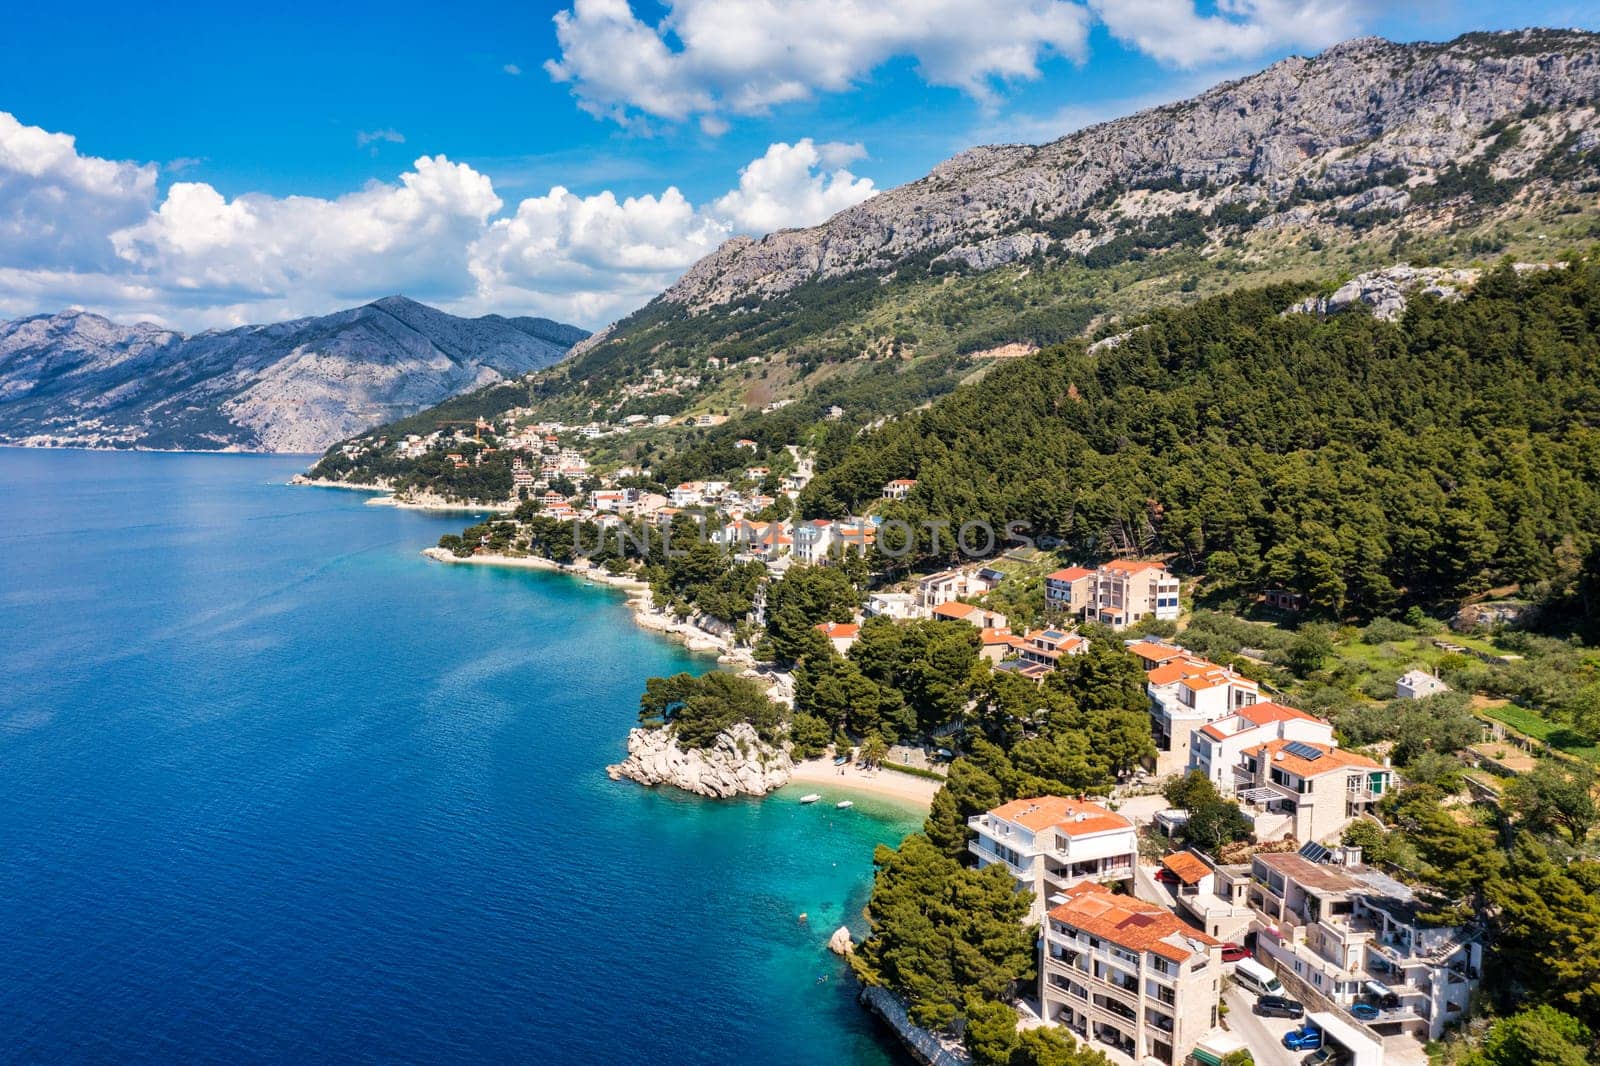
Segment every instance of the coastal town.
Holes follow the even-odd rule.
[[[1027,976],[1009,990],[1018,1030],[1059,1030],[1112,1063],[1426,1063],[1425,1048],[1471,1020],[1489,925],[1461,907],[1460,885],[1430,882],[1435,863],[1394,861],[1406,797],[1438,793],[1437,778],[1412,780],[1394,762],[1392,740],[1351,744],[1343,722],[1301,707],[1258,650],[1212,658],[1185,645],[1193,587],[1164,558],[1122,553],[1089,565],[1037,547],[1020,535],[971,553],[948,529],[945,569],[898,568],[887,546],[919,483],[909,475],[887,479],[863,514],[799,518],[802,494],[815,474],[811,448],[736,439],[743,468],[662,485],[643,464],[593,461],[595,443],[658,423],[635,418],[613,425],[528,422],[515,410],[503,418],[347,446],[358,464],[364,448],[388,449],[411,461],[442,457],[443,469],[463,475],[488,463],[504,467],[503,499],[396,494],[402,504],[446,503],[500,513],[429,550],[434,559],[501,565],[536,562],[630,589],[639,621],[720,655],[794,718],[785,739],[740,722],[703,748],[680,746],[668,725],[636,729],[615,776],[723,796],[795,787],[867,787],[927,804],[985,731],[973,727],[990,685],[1015,684],[1072,698],[1090,657],[1117,656],[1139,680],[1137,756],[1087,788],[1021,794],[962,816],[958,849],[964,866],[1002,871],[1026,905],[1020,923],[1038,931]],[[825,717],[816,673],[873,661],[858,645],[927,626],[961,637],[973,677],[952,718],[854,729],[849,712],[805,742],[800,724]],[[915,1021],[915,998],[859,967],[874,1009],[928,1062],[980,1061],[962,1041]],[[805,651],[776,652],[762,644],[780,629],[769,613],[784,589],[816,573],[848,574],[844,598],[806,621]],[[748,599],[715,609],[671,574],[670,537],[713,553],[712,569],[750,575]],[[1430,707],[1453,696],[1432,658],[1422,658],[1391,679],[1389,699]],[[1513,773],[1494,785],[1455,777],[1463,813],[1474,802],[1506,803],[1517,790]],[[1505,731],[1478,720],[1479,736],[1451,757],[1505,769],[1482,752],[1508,744]],[[1255,608],[1291,620],[1306,604],[1300,593],[1264,587]],[[859,946],[847,928],[832,943],[846,954]],[[1437,638],[1439,649],[1469,648]]]

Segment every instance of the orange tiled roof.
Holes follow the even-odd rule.
[[[1049,910],[1049,917],[1132,951],[1151,952],[1180,963],[1220,942],[1186,923],[1158,905],[1129,896],[1114,893],[1107,887],[1091,881],[1071,887],[1065,893],[1067,901]]]
[[[1073,582],[1083,578],[1093,576],[1094,571],[1083,567],[1068,567],[1046,575],[1045,580],[1053,580],[1069,582]]]
[[[1324,719],[1295,708],[1268,701],[1264,701],[1238,709],[1238,715],[1258,726],[1276,722],[1296,719],[1324,723]]]
[[[859,634],[860,625],[852,623],[825,622],[818,624],[814,627],[830,639],[856,638]]]
[[[978,609],[971,605],[955,601],[950,601],[933,608],[932,613],[936,615],[965,620]]]
[[[1259,754],[1265,754],[1273,767],[1280,768],[1302,777],[1315,777],[1332,771],[1359,768],[1381,769],[1380,764],[1364,756],[1326,745],[1285,740],[1273,740],[1265,743],[1255,750]],[[1290,743],[1301,743],[1322,753],[1318,759],[1310,760],[1293,754],[1283,749]]]
[[[1171,662],[1171,660],[1185,657],[1188,653],[1181,649],[1148,641],[1141,641],[1127,646],[1128,650],[1136,656],[1146,660],[1161,663]]]
[[[1185,851],[1166,856],[1161,860],[1164,866],[1186,884],[1191,885],[1195,884],[1212,872],[1210,867],[1191,852]]]
[[[1014,800],[988,812],[993,816],[1016,824],[1035,832],[1054,827],[1070,837],[1131,828],[1133,824],[1128,819],[1092,802],[1056,796],[1045,796]]]
[[[1113,560],[1104,564],[1102,569],[1128,574],[1140,573],[1150,569],[1166,570],[1166,563],[1154,560]]]

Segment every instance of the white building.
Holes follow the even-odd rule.
[[[1233,670],[1201,658],[1179,654],[1147,672],[1147,690],[1151,703],[1152,727],[1157,749],[1157,774],[1183,771],[1190,762],[1190,741],[1195,730],[1259,702],[1258,683]]]
[[[1180,585],[1178,579],[1167,572],[1165,564],[1157,561],[1115,560],[1097,568],[1095,580],[1095,597],[1089,612],[1092,617],[1116,630],[1124,629],[1146,618],[1177,620],[1180,612]]]
[[[1004,865],[1022,888],[1031,892],[1036,902],[1032,914],[1037,921],[1049,899],[1081,881],[1118,882],[1131,880],[1137,857],[1137,838],[1133,822],[1095,803],[1056,796],[1015,800],[967,820],[976,837],[968,843],[981,868],[996,864]]]
[[[1399,678],[1396,684],[1396,699],[1420,699],[1451,691],[1450,687],[1437,677],[1419,669],[1414,669]]]
[[[1259,702],[1209,723],[1192,732],[1186,770],[1202,772],[1225,795],[1231,795],[1245,776],[1241,768],[1244,753],[1276,739],[1333,746],[1333,726],[1327,721],[1297,709],[1271,702]]]
[[[1257,914],[1257,948],[1295,993],[1295,981],[1308,985],[1345,1010],[1359,1002],[1378,1008],[1379,1014],[1364,1025],[1386,1036],[1407,1032],[1423,1040],[1438,1039],[1447,1025],[1464,1017],[1483,965],[1478,928],[1429,925],[1419,918],[1423,909],[1415,890],[1377,870],[1360,865],[1358,851],[1341,852],[1342,863],[1315,862],[1306,854],[1258,854],[1253,858],[1248,902]],[[1330,860],[1336,856],[1323,848],[1315,853]]]

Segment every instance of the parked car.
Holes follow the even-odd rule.
[[[1381,1015],[1379,1008],[1369,1003],[1362,1002],[1351,1005],[1350,1012],[1353,1017],[1360,1021],[1367,1022],[1375,1020]]]
[[[1275,995],[1262,995],[1257,999],[1253,1011],[1260,1016],[1298,1019],[1304,1016],[1304,1008],[1301,1003],[1285,996]]]
[[[1251,957],[1250,949],[1238,944],[1229,942],[1222,945],[1221,956],[1223,962],[1228,963],[1236,962]]]
[[[1181,883],[1179,878],[1170,870],[1163,866],[1157,869],[1154,876],[1157,881],[1170,885],[1176,886]]]
[[[1361,995],[1357,998],[1357,1002],[1371,1005],[1382,1010],[1395,1009],[1400,1006],[1399,996],[1392,991],[1381,994],[1369,992]]]
[[[1283,1046],[1292,1051],[1304,1051],[1320,1049],[1323,1045],[1323,1039],[1322,1032],[1313,1026],[1306,1026],[1286,1033],[1282,1039]]]
[[[1341,1050],[1325,1044],[1323,1047],[1307,1056],[1301,1060],[1301,1066],[1345,1066],[1347,1058]]]

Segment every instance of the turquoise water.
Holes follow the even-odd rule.
[[[464,520],[364,506],[361,494],[282,486],[303,462],[280,458],[0,451],[0,870],[0,1060],[38,1062],[591,1062],[820,1063],[889,1061],[883,1036],[856,1007],[824,940],[841,920],[860,926],[873,846],[912,829],[915,815],[862,798],[853,812],[797,805],[789,796],[720,803],[608,781],[601,768],[619,757],[647,675],[712,665],[634,627],[618,594],[552,574],[432,565],[416,553]]]

